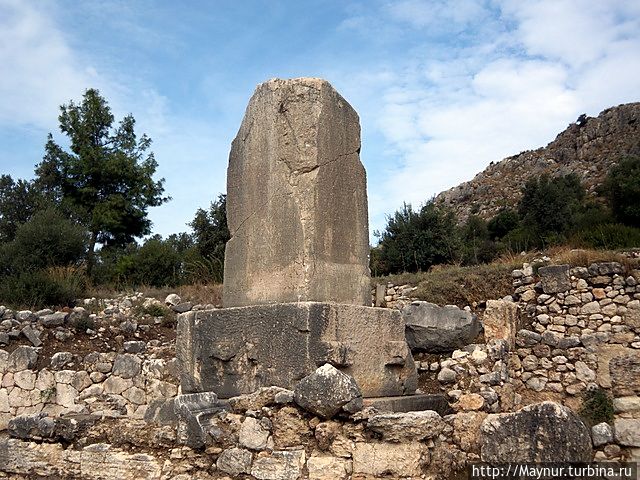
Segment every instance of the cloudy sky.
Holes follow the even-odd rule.
[[[126,0],[77,1],[73,0],[0,0],[0,172],[20,178],[31,178],[34,165],[41,160],[48,131],[60,142],[64,141],[57,127],[58,106],[72,99],[79,101],[86,88],[98,88],[109,102],[118,119],[131,112],[137,120],[137,132],[149,134],[171,202],[150,211],[155,231],[164,235],[185,230],[198,207],[206,207],[224,188],[229,148],[255,85],[272,77],[314,76],[327,78],[360,114],[363,131],[362,161],[367,169],[371,230],[384,228],[386,218],[405,201],[418,205],[443,190],[469,179],[492,162],[524,150],[544,146],[582,113],[594,116],[606,107],[640,100],[640,0],[362,0],[176,1]]]

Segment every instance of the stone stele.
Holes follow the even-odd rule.
[[[248,393],[272,385],[293,390],[297,382],[327,362],[354,378],[364,397],[382,397],[414,394],[417,380],[414,362],[405,340],[404,323],[398,310],[371,308],[366,182],[365,171],[359,159],[360,131],[357,113],[325,80],[307,78],[289,80],[271,80],[258,86],[248,105],[240,130],[232,145],[228,173],[227,217],[231,236],[226,247],[223,309],[188,312],[179,316],[176,354],[181,372],[182,391],[186,393],[213,391],[222,399]]]
[[[228,307],[303,301],[315,301],[362,305],[371,305],[370,285],[366,175],[360,160],[360,128],[358,114],[327,81],[315,78],[299,78],[287,80],[273,79],[258,86],[250,101],[238,133],[232,144],[227,175],[227,217],[231,238],[226,245],[223,304]]]

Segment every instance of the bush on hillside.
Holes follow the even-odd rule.
[[[617,220],[623,224],[640,228],[640,156],[624,158],[615,166],[610,170],[604,182],[601,190],[607,199],[611,207],[613,214]]]
[[[33,215],[31,219],[17,228],[14,240],[5,245],[4,252],[11,257],[10,264],[13,272],[42,269],[55,266],[63,266],[79,264],[86,254],[88,238],[87,233],[84,228],[66,218],[54,208],[50,208]]]
[[[455,226],[455,215],[449,210],[435,204],[432,200],[426,204],[418,211],[414,211],[410,205],[406,204],[392,216],[388,218],[387,226],[380,236],[379,251],[377,255],[378,267],[383,274],[402,272],[427,271],[432,265],[446,263],[454,259],[458,251],[458,242]]]
[[[0,302],[17,309],[22,308],[29,308],[36,309],[54,306],[73,306],[76,299],[83,295],[87,284],[86,277],[81,269],[69,267],[53,267],[45,270],[25,271],[4,278],[0,285]]]

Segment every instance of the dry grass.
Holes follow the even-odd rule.
[[[524,254],[504,254],[490,264],[463,267],[458,265],[440,265],[432,267],[428,272],[406,273],[372,278],[372,285],[391,283],[395,285],[409,284],[419,287],[412,293],[413,297],[441,305],[450,304],[462,307],[469,305],[473,308],[489,299],[498,299],[513,293],[511,271],[520,268],[524,262],[528,262],[546,255],[551,259],[551,264],[565,264],[588,267],[591,263],[616,261],[622,264],[627,272],[640,267],[640,258],[633,259],[616,251],[572,249],[565,247],[557,247],[540,252],[528,252]]]
[[[469,305],[473,307],[489,299],[501,298],[512,293],[512,285],[511,270],[521,267],[522,259],[517,262],[500,260],[489,264],[473,266],[440,265],[432,268],[429,272],[407,273],[374,278],[372,283],[393,283],[394,285],[409,284],[417,286],[417,290],[412,293],[412,297],[441,305],[450,304],[462,307]]]

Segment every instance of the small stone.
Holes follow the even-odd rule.
[[[329,364],[325,364],[313,373],[303,378],[296,386],[294,390],[294,401],[307,411],[325,418],[330,418],[346,408],[350,414],[362,409],[362,395],[358,386],[353,378]]]
[[[60,326],[64,324],[68,314],[63,312],[58,312],[46,315],[39,318],[41,324],[46,327],[51,327]]]
[[[222,451],[217,460],[216,465],[219,470],[230,475],[235,476],[245,473],[247,474],[250,472],[251,464],[253,456],[251,452],[247,450],[235,447]]]
[[[245,421],[242,424],[239,434],[239,442],[240,446],[253,450],[262,450],[266,448],[270,432],[263,424],[254,418],[250,417],[246,417]]]
[[[60,370],[73,361],[73,354],[70,352],[56,352],[51,358],[50,367],[55,370]]]
[[[173,294],[169,294],[165,299],[164,303],[169,306],[175,306],[181,303],[182,301],[181,297],[174,293]]]
[[[36,350],[34,347],[24,346],[19,346],[8,356],[7,363],[7,370],[13,372],[29,369],[34,369],[36,366],[38,355]]]
[[[126,341],[123,345],[124,351],[127,353],[141,353],[145,351],[146,349],[146,343],[143,341]]]
[[[141,370],[141,360],[137,356],[130,354],[122,354],[117,356],[114,361],[112,370],[113,374],[122,378],[132,378],[139,374]]]
[[[607,422],[602,422],[592,427],[592,435],[593,445],[597,447],[613,442],[613,432],[611,427]]]
[[[475,411],[480,410],[484,407],[485,401],[484,397],[478,394],[471,393],[473,394],[467,394],[461,395],[458,401],[455,406],[458,410],[467,411]]]
[[[439,382],[447,384],[449,383],[453,383],[456,381],[457,375],[455,371],[450,368],[446,367],[443,367],[438,374],[437,378]]]
[[[34,347],[38,347],[42,345],[42,342],[40,338],[40,331],[33,329],[30,325],[26,325],[21,331],[24,336],[32,343]]]

